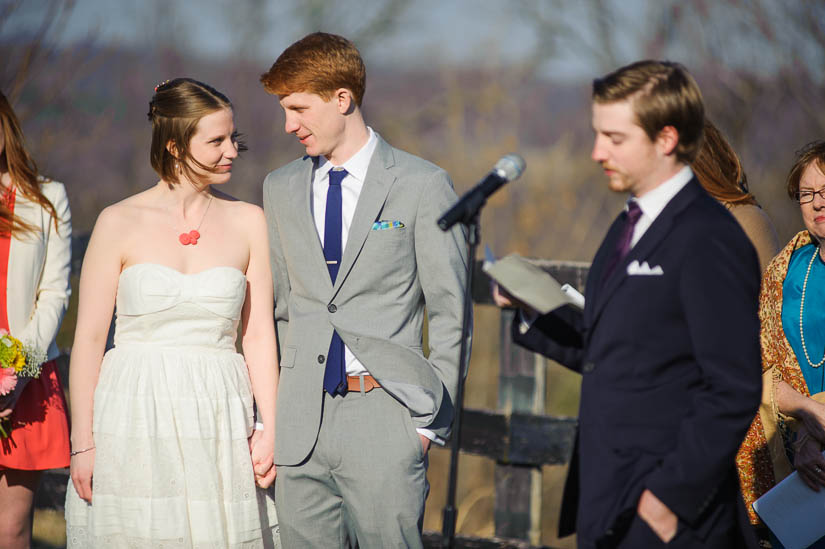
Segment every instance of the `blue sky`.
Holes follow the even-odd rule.
[[[97,43],[193,52],[204,57],[244,58],[261,64],[271,63],[284,48],[308,32],[320,29],[354,38],[369,66],[390,65],[404,68],[478,66],[494,69],[523,62],[539,51],[537,77],[561,80],[588,80],[618,66],[650,55],[682,62],[693,71],[708,63],[767,75],[797,60],[810,67],[820,67],[821,48],[809,47],[785,20],[782,4],[769,0],[752,0],[764,9],[765,22],[756,19],[748,4],[732,0],[712,2],[678,0],[226,0],[75,0],[69,18],[54,38],[63,43],[93,38]],[[73,2],[69,0],[26,0],[0,30],[3,34],[37,27],[49,5]],[[372,40],[357,38],[366,25],[383,6],[393,6],[388,17],[396,23],[389,31]],[[773,44],[766,43],[760,28],[770,25]],[[817,80],[825,76],[819,69],[812,72]]]
[[[66,25],[57,38],[63,43],[94,38],[97,43],[129,45],[140,48],[156,44],[192,50],[204,56],[246,55],[258,61],[271,62],[284,48],[310,30],[303,27],[294,7],[304,0],[284,1],[248,0],[201,0],[194,2],[179,0],[108,1],[104,0],[77,0]],[[410,0],[399,13],[398,24],[390,33],[371,43],[363,51],[368,61],[414,67],[435,63],[444,64],[483,65],[517,63],[536,48],[536,29],[525,23],[514,2],[495,0]],[[333,12],[342,15],[328,22],[322,30],[348,35],[358,28],[359,11],[374,5],[367,1],[334,2]],[[548,63],[544,72],[565,78],[592,77],[593,68],[569,51],[559,59]],[[40,22],[46,2],[36,0],[24,3],[6,28],[17,30],[32,28]],[[243,43],[250,15],[254,14],[252,25],[262,29],[259,40]],[[582,24],[574,2],[558,17],[568,19],[572,25]]]

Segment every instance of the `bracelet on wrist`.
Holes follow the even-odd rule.
[[[95,449],[95,446],[90,446],[92,447],[85,448],[81,450],[71,451],[70,453],[70,457],[73,457],[79,454],[81,454],[89,451]]]

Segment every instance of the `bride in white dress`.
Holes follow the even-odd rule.
[[[265,219],[261,208],[235,200],[214,188],[228,181],[239,148],[230,101],[211,87],[190,79],[177,79],[160,84],[149,107],[153,129],[151,163],[162,179],[153,187],[105,209],[97,220],[82,267],[78,316],[70,367],[71,437],[72,447],[71,474],[66,503],[68,547],[153,547],[240,548],[280,546],[272,491],[256,487],[272,482],[277,375],[272,286]],[[114,305],[117,313],[114,348],[103,354]],[[250,442],[254,426],[253,399],[265,431]],[[244,355],[237,354],[235,342],[240,322]]]

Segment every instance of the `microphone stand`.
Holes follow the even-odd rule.
[[[464,302],[464,309],[460,349],[459,376],[454,408],[455,413],[452,436],[447,500],[443,512],[442,537],[442,547],[446,549],[453,549],[455,545],[455,532],[457,513],[455,506],[459,454],[461,436],[461,418],[463,407],[464,389],[468,366],[468,342],[472,316],[472,288],[476,251],[480,238],[480,208],[472,216],[469,222],[465,225],[468,231],[466,239],[469,247],[468,264]]]

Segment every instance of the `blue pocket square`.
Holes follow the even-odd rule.
[[[395,229],[401,229],[406,227],[402,222],[398,221],[389,221],[381,220],[373,223],[372,229],[374,231],[380,230]]]

